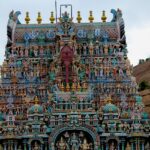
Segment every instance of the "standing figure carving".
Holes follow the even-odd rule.
[[[67,146],[67,145],[63,137],[61,137],[59,142],[56,144],[58,149],[59,150],[66,150]]]
[[[71,150],[79,150],[80,145],[80,141],[76,134],[74,132],[71,138],[70,137],[70,142]]]
[[[89,145],[86,138],[84,138],[83,143],[82,145],[81,143],[81,150],[90,150],[90,143]]]

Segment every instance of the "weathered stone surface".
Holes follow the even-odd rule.
[[[150,85],[150,61],[148,61],[142,64],[140,64],[134,67],[133,72],[133,74],[136,78],[138,84],[143,81],[147,81]],[[150,113],[150,89],[146,89],[148,90],[141,91],[140,94],[143,98],[143,100],[145,107],[145,111],[149,113]]]
[[[135,76],[138,83],[140,83],[142,81],[147,81],[150,85],[150,61],[148,61],[142,64],[140,64],[134,67],[133,71],[133,75]]]
[[[144,105],[145,105],[145,109],[144,110],[149,113],[150,113],[150,89],[146,89],[148,90],[141,91],[140,94],[142,96]]]

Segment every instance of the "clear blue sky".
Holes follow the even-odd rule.
[[[110,21],[112,17],[111,13],[110,12],[111,8],[115,9],[120,8],[123,12],[123,16],[125,21],[126,33],[128,48],[128,52],[129,50],[128,56],[132,64],[136,65],[137,64],[139,59],[144,58],[150,57],[150,4],[150,0],[57,0],[58,5],[68,3],[73,5],[73,16],[75,21],[77,11],[80,10],[82,15],[83,21],[88,21],[89,11],[92,10],[95,18],[95,21],[100,21],[101,14],[102,10],[106,10],[107,15],[108,17],[108,21]],[[42,15],[43,21],[43,23],[48,23],[49,21],[50,12],[55,10],[54,8],[55,0],[0,0],[0,12],[1,10],[0,17],[0,64],[2,64],[4,57],[5,46],[6,44],[7,39],[6,32],[8,17],[11,10],[16,10],[14,11],[20,10],[22,14],[19,18],[22,23],[24,23],[25,14],[26,10],[30,12],[31,23],[35,23],[36,22],[37,12],[40,11]]]

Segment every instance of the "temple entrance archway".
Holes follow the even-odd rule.
[[[76,130],[72,130],[68,131],[65,131],[58,135],[55,142],[55,149],[58,150],[90,150],[94,149],[94,142],[92,138],[87,132]]]
[[[58,130],[53,131],[49,138],[50,149],[51,148],[53,150],[97,150],[99,146],[100,140],[99,141],[99,137],[96,132],[95,134],[96,131],[90,129],[85,127],[76,127],[72,128],[68,127],[64,127],[62,128],[56,129]]]

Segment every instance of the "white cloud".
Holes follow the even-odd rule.
[[[144,59],[150,57],[150,39],[149,41],[150,33],[150,23],[147,24],[139,27],[135,27],[128,29],[126,35],[127,33],[127,41],[129,54],[128,55],[131,61],[131,64],[132,62],[135,66],[137,64],[139,59]]]
[[[57,0],[58,4],[58,6],[61,4],[67,3],[71,3],[73,6],[73,12],[74,20],[75,20],[77,11],[80,9],[83,20],[84,21],[88,22],[89,10],[93,10],[93,14],[95,18],[95,21],[100,21],[101,14],[102,10],[106,10],[106,13],[108,17],[108,21],[111,20],[112,15],[110,14],[110,10],[111,8],[115,8],[115,9],[119,8],[123,10],[123,16],[125,20],[126,30],[126,34],[128,47],[129,55],[128,55],[131,61],[134,65],[138,63],[138,59],[149,57],[150,52],[149,54],[150,49],[149,44],[149,40],[150,31],[149,29],[150,23],[147,22],[150,20],[150,10],[149,8],[150,4],[150,0],[144,0],[144,2],[141,0],[126,0],[122,1],[118,0],[104,0],[106,1],[100,0],[65,0]],[[43,22],[45,23],[49,22],[49,20],[50,12],[55,10],[54,8],[54,4],[55,0],[21,0],[9,0],[0,0],[0,9],[2,13],[0,13],[0,64],[2,64],[4,57],[5,46],[7,41],[6,30],[8,18],[9,14],[12,9],[16,11],[19,10],[22,12],[21,16],[19,17],[22,23],[23,22],[24,23],[25,12],[28,11],[30,12],[31,23],[35,23],[36,22],[37,12],[40,10],[43,18]],[[59,6],[58,8],[58,13],[59,11]]]

